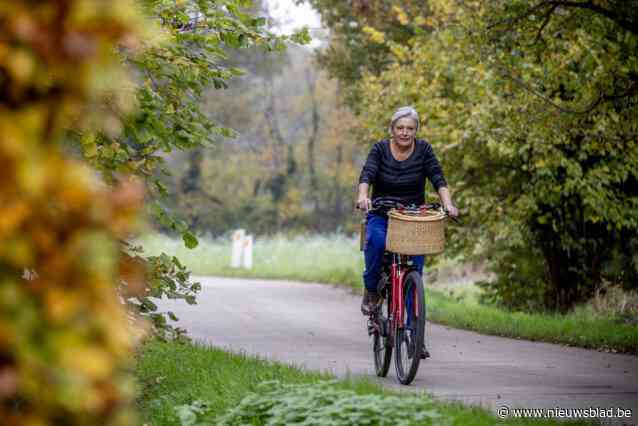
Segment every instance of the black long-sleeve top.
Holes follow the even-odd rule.
[[[373,186],[372,199],[380,197],[391,197],[407,205],[412,204],[419,205],[424,204],[426,177],[430,180],[436,190],[447,185],[439,162],[436,157],[430,144],[423,140],[416,140],[414,150],[408,158],[402,161],[397,161],[392,155],[389,140],[382,140],[373,146],[364,165],[358,183],[367,183]]]

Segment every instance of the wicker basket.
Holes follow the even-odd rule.
[[[423,215],[408,215],[400,213],[395,210],[391,210],[388,214],[389,220],[386,241],[386,250],[396,253],[410,255],[429,255],[442,253],[445,247],[445,237],[446,215],[442,212],[427,212]]]

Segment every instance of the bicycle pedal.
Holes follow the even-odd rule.
[[[372,320],[368,320],[367,326],[368,332],[368,336],[373,335],[376,329],[376,328]]]

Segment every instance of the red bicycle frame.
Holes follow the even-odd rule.
[[[404,296],[403,292],[404,288],[403,284],[405,276],[415,268],[406,264],[403,260],[409,256],[392,253],[391,276],[392,301],[389,314],[390,326],[390,337],[393,338],[397,333],[401,321],[404,317],[405,311]],[[418,299],[415,297],[413,301],[415,312],[419,312]],[[389,340],[393,343],[393,339]]]

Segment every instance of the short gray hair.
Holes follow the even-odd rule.
[[[420,123],[419,116],[417,112],[413,107],[409,106],[404,106],[397,109],[392,116],[389,128],[390,133],[392,133],[393,128],[396,122],[397,121],[402,118],[410,118],[414,120],[416,124],[416,130],[418,131]]]

